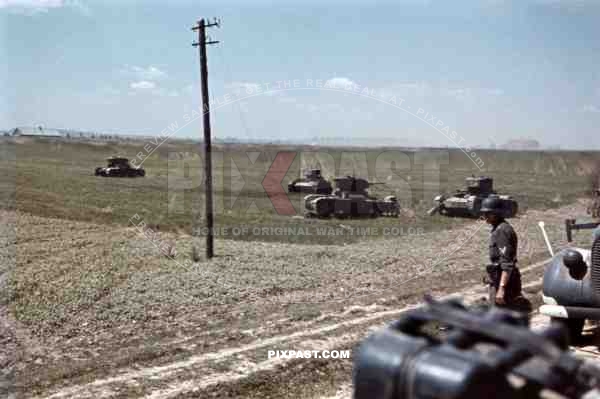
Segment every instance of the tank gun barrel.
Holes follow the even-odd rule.
[[[436,212],[438,212],[441,206],[441,204],[438,204],[427,211],[427,213],[429,216],[433,216]]]

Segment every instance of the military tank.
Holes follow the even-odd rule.
[[[331,194],[333,190],[331,183],[322,177],[320,169],[310,169],[305,171],[303,178],[295,179],[288,184],[288,193],[295,193],[299,192],[301,193],[322,194]]]
[[[107,159],[107,167],[97,167],[95,170],[95,176],[110,177],[145,177],[145,171],[142,167],[138,166],[133,166],[130,164],[128,159],[123,157],[114,156]]]
[[[453,195],[439,195],[434,198],[435,206],[428,211],[429,216],[438,213],[445,216],[464,217],[476,218],[481,216],[480,210],[482,201],[489,196],[498,196],[503,202],[505,211],[503,215],[506,218],[514,217],[518,211],[518,202],[509,195],[499,195],[493,189],[493,178],[485,176],[476,177],[474,176],[466,178],[466,189],[457,190]]]
[[[378,199],[370,195],[368,191],[370,185],[379,183],[370,183],[366,179],[349,176],[339,177],[334,179],[336,187],[332,194],[327,195],[313,194],[305,196],[304,201],[305,209],[304,213],[305,217],[314,217],[325,218],[333,216],[338,218],[357,217],[361,217],[398,216],[400,208],[399,204],[395,196],[388,196],[383,199]]]

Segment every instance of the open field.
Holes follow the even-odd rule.
[[[405,211],[399,221],[384,218],[368,221],[368,226],[380,228],[398,226],[413,227],[414,231],[433,231],[463,224],[460,220],[427,217],[424,212],[432,206],[432,198],[440,192],[451,192],[464,186],[464,178],[473,174],[488,174],[494,177],[497,192],[513,194],[519,201],[521,210],[558,207],[572,202],[589,191],[588,175],[597,161],[597,152],[517,152],[477,150],[484,166],[481,171],[472,159],[459,150],[346,149],[330,148],[226,145],[215,148],[213,171],[215,194],[216,225],[220,227],[293,227],[306,226],[306,221],[277,213],[262,184],[278,153],[293,152],[295,158],[287,170],[282,170],[283,188],[307,166],[315,166],[318,160],[326,177],[354,174],[385,184],[372,186],[372,192],[379,197],[396,194]],[[199,145],[166,142],[160,146],[143,142],[137,144],[76,142],[22,139],[22,143],[5,140],[2,144],[0,171],[2,190],[2,203],[11,208],[35,215],[110,224],[127,225],[136,213],[149,225],[158,225],[160,229],[191,234],[193,226],[203,226],[204,202],[203,167]],[[134,159],[137,154],[148,154],[144,148],[153,150],[149,157],[142,159],[148,177],[141,179],[102,179],[92,175],[95,167],[104,165],[108,156],[119,154]],[[230,233],[230,239],[285,242],[341,244],[361,240],[355,236],[263,235]],[[302,194],[287,195],[297,215],[302,216]],[[319,226],[339,227],[339,220],[318,221]],[[343,221],[349,227],[365,226],[365,221]],[[266,185],[277,185],[278,181],[265,181]]]
[[[145,179],[106,179],[93,177],[93,169],[114,153],[135,155],[140,149],[73,143],[26,142],[21,144],[3,143],[1,183],[5,208],[2,212],[0,343],[0,365],[4,371],[0,392],[29,398],[146,397],[161,398],[213,397],[294,398],[347,397],[351,371],[351,360],[267,359],[267,350],[309,349],[353,349],[368,331],[394,319],[401,308],[418,303],[425,292],[440,295],[461,291],[477,298],[486,259],[488,228],[480,221],[421,217],[436,191],[423,184],[436,171],[414,166],[414,153],[406,152],[413,170],[395,173],[410,185],[412,207],[398,219],[311,221],[277,214],[259,184],[276,153],[278,148],[229,148],[240,172],[245,169],[236,154],[254,150],[263,151],[263,165],[244,177],[250,190],[240,192],[235,205],[217,216],[217,225],[279,226],[361,224],[373,227],[409,226],[422,228],[421,233],[396,236],[250,236],[216,240],[216,259],[186,264],[194,244],[202,254],[204,240],[191,236],[194,204],[202,204],[201,187],[195,193],[169,192],[168,150],[160,148],[144,165],[148,173]],[[564,217],[585,215],[586,175],[594,166],[595,153],[525,153],[491,152],[479,154],[487,165],[485,173],[497,178],[498,190],[513,193],[521,202],[522,215],[512,221],[520,237],[520,261],[529,296],[536,301],[544,260],[549,257],[536,222],[545,220],[552,244],[557,248],[565,246]],[[479,172],[464,154],[450,151],[448,168],[440,168],[440,189],[451,192],[469,174]],[[152,242],[128,221],[137,213],[148,224],[160,226]],[[216,194],[226,203],[232,190],[231,169],[223,171],[224,189]],[[174,259],[165,256],[155,244],[169,243],[178,251]],[[178,212],[169,212],[169,205],[177,195],[184,198]],[[589,233],[575,234],[579,244],[589,245]],[[191,152],[189,148],[168,145],[171,152]],[[300,172],[298,166],[287,174],[284,183]],[[258,212],[245,212],[254,198]],[[379,152],[372,150],[365,157],[376,161]],[[341,160],[344,156],[338,148],[331,156]],[[356,152],[346,159],[360,160]],[[384,196],[388,187],[376,187]],[[375,168],[368,175],[379,175]]]

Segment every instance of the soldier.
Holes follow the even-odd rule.
[[[587,209],[587,213],[593,217],[597,222],[600,217],[600,189],[593,189],[593,198],[590,204]],[[600,225],[593,230],[592,235],[593,240],[596,240],[600,235]]]
[[[591,215],[594,218],[599,218],[600,216],[600,189],[594,189],[593,192],[593,198],[587,209],[587,213]]]
[[[481,209],[487,223],[492,226],[489,248],[489,255],[491,264],[487,266],[488,278],[486,282],[489,286],[489,300],[491,304],[523,311],[531,310],[531,304],[521,293],[521,276],[517,264],[517,251],[518,241],[517,234],[509,223],[503,218],[503,202],[497,197],[488,197],[483,201]]]

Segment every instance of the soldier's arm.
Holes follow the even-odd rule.
[[[500,258],[498,262],[502,270],[509,273],[513,270],[515,266],[515,262],[516,254],[517,249],[515,244],[516,240],[514,236],[515,232],[510,229],[503,229],[498,232],[497,239],[496,243],[500,252]]]

